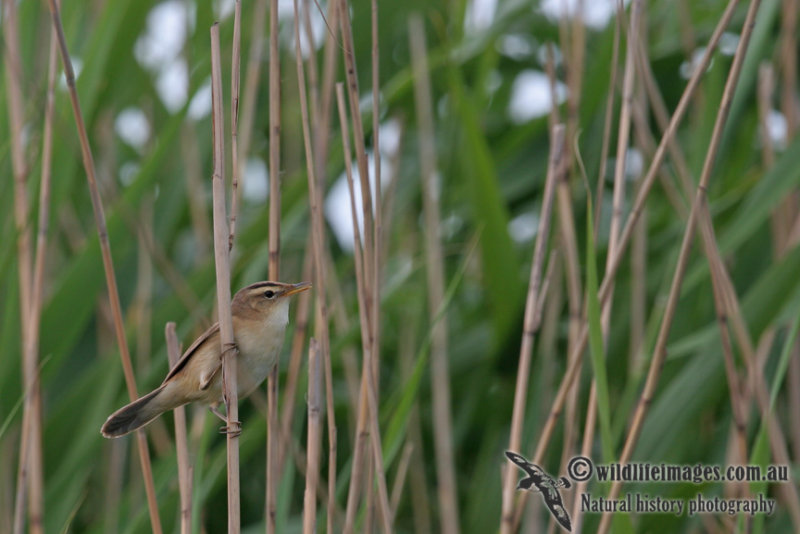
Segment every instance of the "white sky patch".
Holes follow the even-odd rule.
[[[145,32],[137,39],[134,48],[134,54],[138,62],[156,76],[155,85],[158,93],[167,110],[173,113],[182,108],[188,98],[188,67],[180,57],[188,35],[195,23],[196,7],[180,0],[168,0],[157,5],[148,13]]]
[[[319,50],[323,45],[326,33],[328,30],[322,15],[314,3],[311,4],[310,19],[314,50]],[[303,7],[299,5],[301,19],[300,22],[300,35],[301,53],[304,58],[308,58],[310,52],[309,47],[309,39],[306,33],[305,15],[302,11]],[[293,20],[291,32],[287,34],[289,42],[285,43],[286,47],[293,51],[295,47],[295,38]],[[291,15],[292,20],[294,16],[293,5],[290,1]],[[279,5],[279,14],[281,9]]]
[[[451,240],[461,231],[464,226],[464,219],[456,214],[450,214],[441,221],[441,234],[440,238],[446,240]],[[440,184],[440,176],[437,174],[437,184]]]
[[[684,79],[689,79],[700,65],[706,50],[706,47],[698,47],[692,54],[691,61],[686,61],[682,62],[679,68],[680,76]],[[713,65],[713,58],[709,63],[707,70],[710,70]]]
[[[150,125],[145,114],[141,109],[134,107],[130,107],[121,111],[117,116],[115,120],[114,127],[116,133],[124,142],[140,151],[143,149],[150,137]]]
[[[279,20],[283,20],[287,19],[292,20],[294,16],[294,7],[293,0],[278,0],[278,16]]]
[[[520,73],[513,82],[508,112],[511,119],[517,125],[548,114],[553,104],[549,80],[546,74],[540,71],[526,70]],[[556,81],[556,99],[559,104],[566,100],[567,88],[562,82]]]
[[[466,8],[464,20],[464,26],[466,33],[475,33],[483,31],[489,28],[494,20],[497,4],[497,0],[470,0]]]
[[[488,74],[486,84],[487,90],[490,95],[493,95],[501,87],[503,82],[503,78],[499,71],[493,68]]]
[[[73,56],[71,58],[75,80],[77,82],[83,67],[83,61],[79,57]],[[63,90],[67,90],[67,86],[66,75],[62,68],[60,76],[59,83],[59,89]]]
[[[626,177],[630,180],[636,180],[643,174],[644,168],[644,158],[640,150],[634,147],[629,147],[626,153],[626,167],[625,165]]]
[[[345,172],[342,173],[330,189],[324,203],[325,216],[333,230],[339,244],[343,250],[350,251],[354,250],[354,234],[351,209],[351,201]],[[355,159],[352,163],[356,216],[363,242],[363,212],[359,170]],[[368,152],[368,162],[370,186],[373,199],[373,212],[374,208],[375,193],[374,156],[372,152]],[[387,185],[390,170],[386,155],[381,153],[381,178],[382,188]]]
[[[785,116],[779,111],[772,109],[769,113],[766,120],[768,134],[776,149],[780,150],[785,149],[787,142],[788,127]]]
[[[158,69],[177,58],[181,52],[187,36],[187,25],[190,15],[185,2],[178,0],[168,0],[153,7],[147,16],[145,33],[137,39],[134,48],[134,54],[137,60],[144,66],[152,70]]]
[[[190,102],[188,110],[188,116],[193,120],[198,121],[204,118],[210,114],[212,105],[211,98],[211,83],[209,78],[199,88],[193,96]]]
[[[737,48],[739,43],[739,35],[734,33],[728,32],[724,32],[720,37],[719,45],[719,49],[720,53],[727,56],[731,56],[735,54]]]
[[[162,101],[169,112],[174,113],[180,110],[186,103],[188,96],[188,87],[189,83],[188,68],[186,62],[180,58],[171,62],[161,69],[158,74],[156,80],[156,89]]]
[[[539,218],[538,214],[532,213],[524,213],[517,216],[510,221],[508,227],[509,233],[514,241],[518,243],[523,243],[532,240],[538,231],[539,223]]]
[[[499,38],[496,45],[498,51],[502,54],[515,60],[522,60],[531,56],[534,51],[534,44],[530,36],[523,34],[506,34]]]
[[[545,66],[548,61],[548,48],[552,47],[554,67],[560,66],[563,60],[563,55],[559,47],[554,43],[546,43],[539,46],[536,52],[538,61],[540,65]]]
[[[379,144],[382,157],[393,157],[396,153],[400,146],[400,136],[401,134],[400,121],[396,119],[390,119],[379,126]]]
[[[268,196],[269,189],[268,178],[268,172],[266,164],[261,158],[255,157],[247,159],[241,183],[243,198],[254,203],[262,203]]]
[[[216,14],[219,20],[223,20],[228,18],[233,14],[235,6],[235,0],[217,0],[214,4]]]
[[[125,162],[120,168],[118,173],[119,181],[125,186],[130,185],[138,174],[140,170],[140,168],[138,164],[134,162]]]
[[[573,18],[579,11],[582,5],[582,17],[583,21],[586,26],[596,30],[601,30],[606,26],[614,15],[617,7],[617,0],[542,0],[540,7],[541,12],[550,20],[556,22],[562,18]],[[624,5],[629,4],[630,0],[624,0]]]

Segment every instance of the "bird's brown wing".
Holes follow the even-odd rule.
[[[215,323],[210,327],[200,336],[192,344],[186,351],[178,362],[170,371],[162,383],[168,382],[179,372],[184,369],[201,346],[219,332],[219,323]],[[213,377],[221,366],[221,358],[216,369],[210,369],[208,373],[203,373],[206,378],[204,385],[201,385],[201,389],[205,389],[208,385]]]

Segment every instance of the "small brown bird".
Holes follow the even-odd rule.
[[[312,284],[305,282],[294,284],[264,281],[247,286],[236,293],[231,302],[231,307],[235,344],[238,349],[237,362],[237,389],[239,398],[246,397],[262,383],[277,361],[283,342],[288,319],[289,297],[310,288]],[[215,323],[191,345],[158,388],[113,413],[101,428],[101,433],[107,438],[116,438],[129,433],[147,424],[163,413],[190,402],[200,401],[209,404],[213,412],[222,417],[215,409],[222,403],[221,358],[219,323]]]

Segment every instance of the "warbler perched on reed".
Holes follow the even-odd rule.
[[[120,437],[144,426],[163,413],[190,402],[202,402],[210,405],[215,414],[224,418],[216,409],[222,402],[222,357],[219,323],[215,323],[192,343],[158,388],[114,412],[102,426],[101,433],[108,438]],[[238,291],[232,299],[231,308],[235,344],[238,350],[237,358],[237,389],[239,398],[246,397],[262,383],[277,361],[283,342],[288,319],[289,297],[310,288],[310,283],[287,284],[278,282],[262,281],[248,286]]]

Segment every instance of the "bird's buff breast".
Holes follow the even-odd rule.
[[[288,306],[274,314],[271,319],[265,322],[245,320],[235,321],[234,328],[234,337],[238,349],[237,360],[237,391],[240,399],[249,395],[264,381],[278,360],[283,344],[286,324],[288,323]],[[210,387],[217,391],[221,401],[222,388],[221,373]]]

